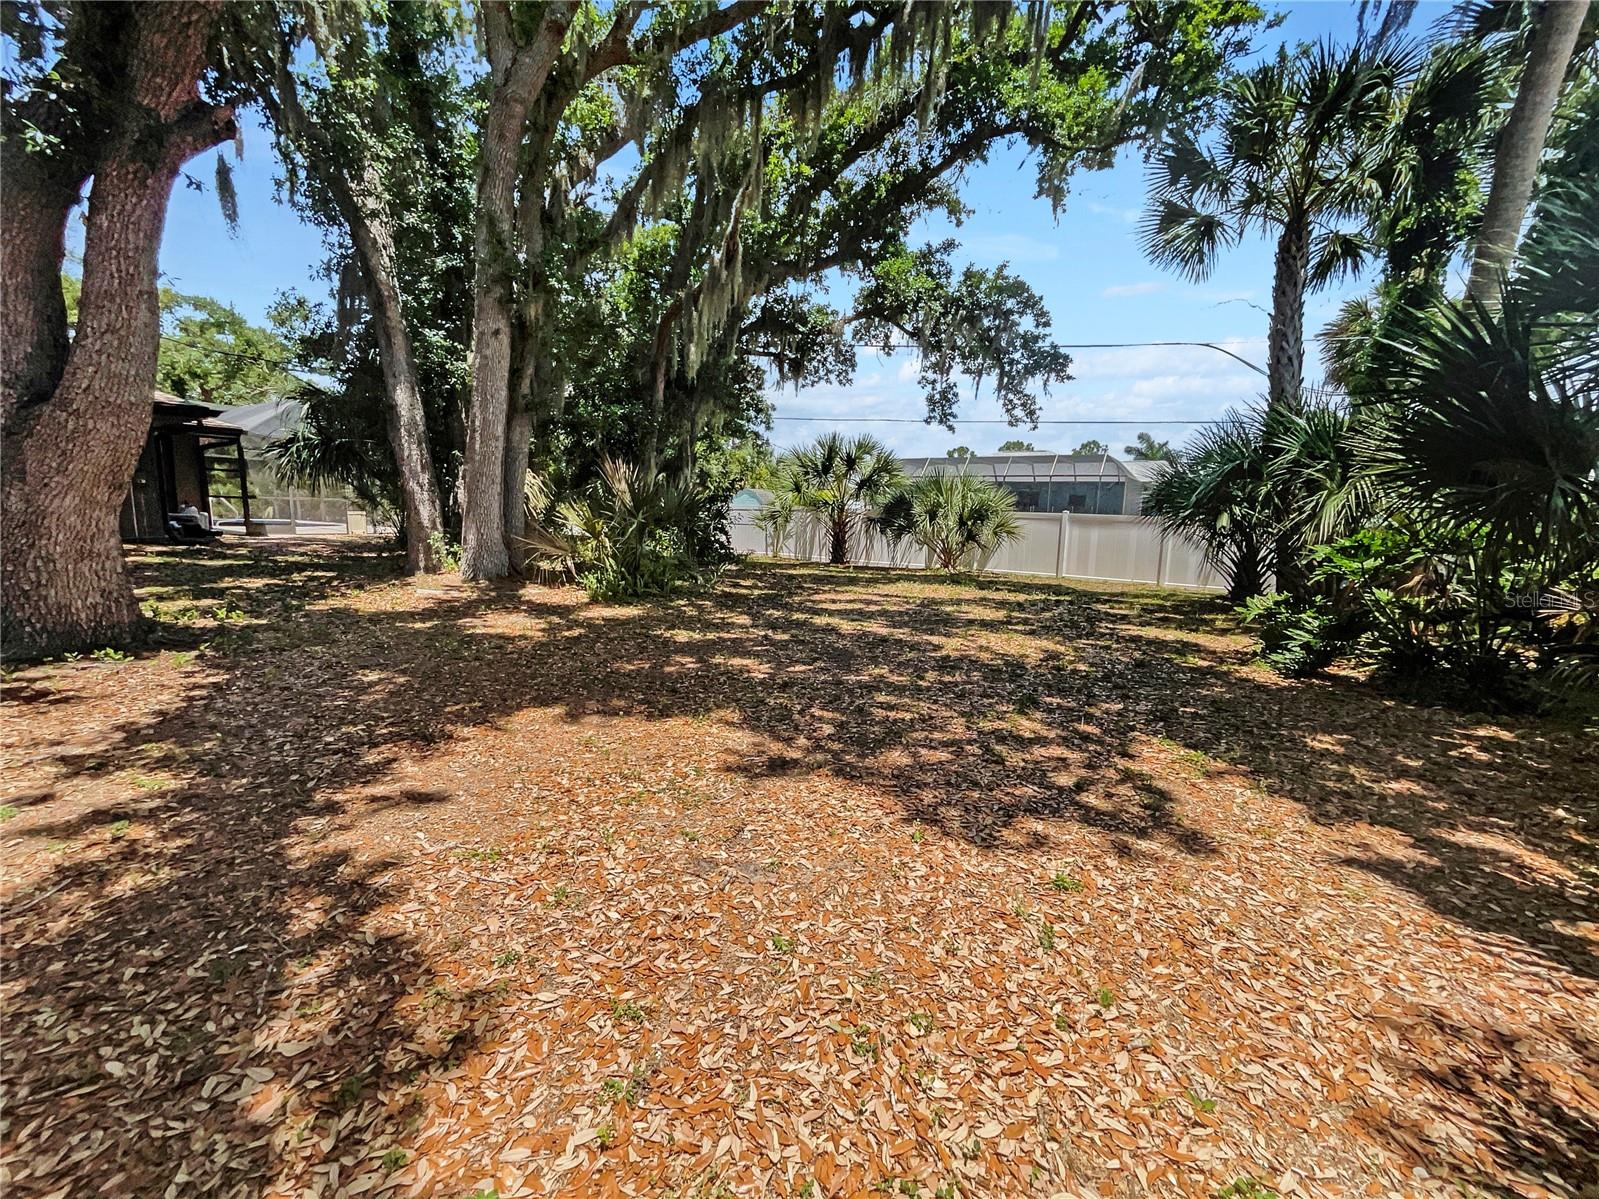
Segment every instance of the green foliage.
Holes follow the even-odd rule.
[[[1176,455],[1168,441],[1157,441],[1148,432],[1141,432],[1137,434],[1135,443],[1124,447],[1124,453],[1134,461],[1171,461]]]
[[[872,521],[892,545],[908,539],[929,553],[939,569],[949,571],[981,569],[983,562],[1002,546],[1018,539],[1022,535],[1011,494],[985,478],[961,473],[929,474],[894,492],[884,503],[881,513]]]
[[[1257,627],[1261,659],[1279,673],[1289,677],[1304,677],[1317,673],[1336,660],[1347,647],[1350,639],[1343,631],[1350,621],[1340,618],[1324,601],[1276,593],[1249,598],[1242,607],[1245,621]]]
[[[155,386],[181,398],[226,407],[249,405],[289,393],[300,384],[281,364],[293,358],[293,347],[277,333],[251,324],[234,309],[208,297],[182,294],[164,287],[160,292],[162,331]]]
[[[705,498],[686,482],[669,480],[662,474],[646,477],[642,469],[613,458],[602,462],[601,477],[583,493],[557,502],[530,527],[526,542],[537,565],[570,573],[596,600],[638,599],[669,594],[688,586],[701,585],[714,576],[717,565],[696,560],[688,530],[704,519]]]
[[[1102,456],[1109,453],[1109,447],[1104,443],[1096,439],[1090,439],[1083,442],[1072,451],[1073,456]]]
[[[850,541],[865,520],[867,506],[886,502],[904,479],[898,460],[888,445],[866,434],[851,438],[832,431],[808,445],[792,450],[780,460],[777,485],[773,499],[757,517],[761,526],[779,542],[786,536],[796,515],[802,511],[815,514],[823,521],[829,544],[829,562],[842,565],[849,561]]]
[[[985,381],[992,380],[994,396],[1010,420],[1036,422],[1040,414],[1038,396],[1049,394],[1050,384],[1069,381],[1070,355],[1050,341],[1051,316],[1042,298],[1003,264],[990,272],[968,265],[957,275],[949,259],[957,244],[952,240],[891,256],[877,264],[855,297],[853,319],[864,338],[887,349],[911,334],[918,351],[919,381],[925,393],[928,418],[951,429],[960,396],[958,377],[972,380],[974,393],[981,394]]]

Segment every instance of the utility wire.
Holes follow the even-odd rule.
[[[321,373],[321,368],[304,364],[290,359],[278,359],[191,342],[161,334],[161,340],[206,353],[279,367]],[[1263,375],[1268,372],[1215,343],[1182,341],[1153,341],[1124,343],[1060,343],[1064,349],[1142,348],[1183,346],[1206,347],[1226,355]],[[1215,417],[1191,419],[1130,420],[1126,419],[1040,419],[1033,426],[1123,425],[1144,427],[1162,425],[1189,426],[1215,422]],[[807,421],[833,423],[858,423],[933,424],[921,418],[804,416],[774,414],[771,419],[781,421]],[[1011,420],[972,418],[954,420],[956,425],[1012,425]],[[851,343],[857,348],[884,350],[884,345],[859,342]],[[913,344],[887,346],[888,350],[917,349]]]
[[[1022,424],[1073,426],[1077,425],[1088,426],[1123,425],[1145,428],[1157,425],[1191,426],[1218,422],[1219,418],[1205,417],[1192,419],[1133,420],[1129,419],[1041,419],[1036,422],[1012,422],[1004,419],[976,418],[969,419],[957,418],[952,423],[958,425],[1007,425],[1018,427]],[[942,422],[918,418],[775,415],[771,419],[786,421],[806,421],[831,424],[840,423],[882,423],[938,425]]]
[[[1149,341],[1144,342],[1110,343],[1052,343],[1059,348],[1075,349],[1140,348],[1165,347],[1200,347],[1212,349],[1227,356],[1263,376],[1269,376],[1264,368],[1217,344],[1205,341]],[[881,343],[859,342],[848,342],[856,348],[894,351],[901,350],[918,350],[917,345],[893,343],[886,346]]]

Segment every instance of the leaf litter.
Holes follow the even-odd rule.
[[[1581,1196],[1599,1186],[1599,913],[1595,909],[1593,739],[1550,720],[1496,721],[1403,703],[1351,678],[1291,684],[1264,674],[1215,600],[1155,591],[746,563],[708,594],[638,607],[595,607],[569,591],[406,583],[376,544],[346,541],[135,554],[142,596],[154,604],[224,605],[228,620],[166,626],[167,646],[122,663],[52,663],[9,678],[4,716],[5,882],[3,1182],[8,1194],[315,1195],[1458,1195]]]

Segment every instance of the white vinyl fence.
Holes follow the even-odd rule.
[[[1189,540],[1164,534],[1155,524],[1139,516],[1059,513],[1016,513],[1023,535],[978,565],[984,570],[1034,576],[1151,584],[1166,587],[1224,591],[1225,579],[1205,562],[1201,549]],[[779,546],[755,521],[757,510],[736,508],[730,512],[733,548],[739,552],[825,562],[828,545],[825,527],[813,515],[798,515]],[[861,522],[851,547],[850,561],[865,565],[928,568],[929,556],[906,540],[893,552],[884,539]]]

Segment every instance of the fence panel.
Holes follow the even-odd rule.
[[[1031,513],[1017,513],[1023,536],[998,550],[982,567],[987,570],[1036,576],[1151,584],[1170,587],[1209,590],[1223,590],[1226,582],[1205,560],[1201,547],[1186,539],[1168,536],[1151,522],[1137,516]],[[770,537],[755,523],[756,512],[744,509],[730,511],[732,544],[736,551],[818,562],[827,560],[828,539],[825,524],[810,513],[797,514],[780,546],[772,546]],[[892,551],[884,538],[863,526],[852,537],[851,561],[868,565],[925,568],[928,564],[927,554],[906,541]]]
[[[1059,560],[1059,547],[1063,524],[1060,515],[1049,513],[1017,513],[1016,517],[1022,529],[1022,537],[1001,547],[983,563],[984,570],[1056,577]]]
[[[1157,527],[1136,517],[1072,514],[1067,521],[1068,539],[1061,574],[1067,577],[1113,581],[1160,582],[1163,536]]]

